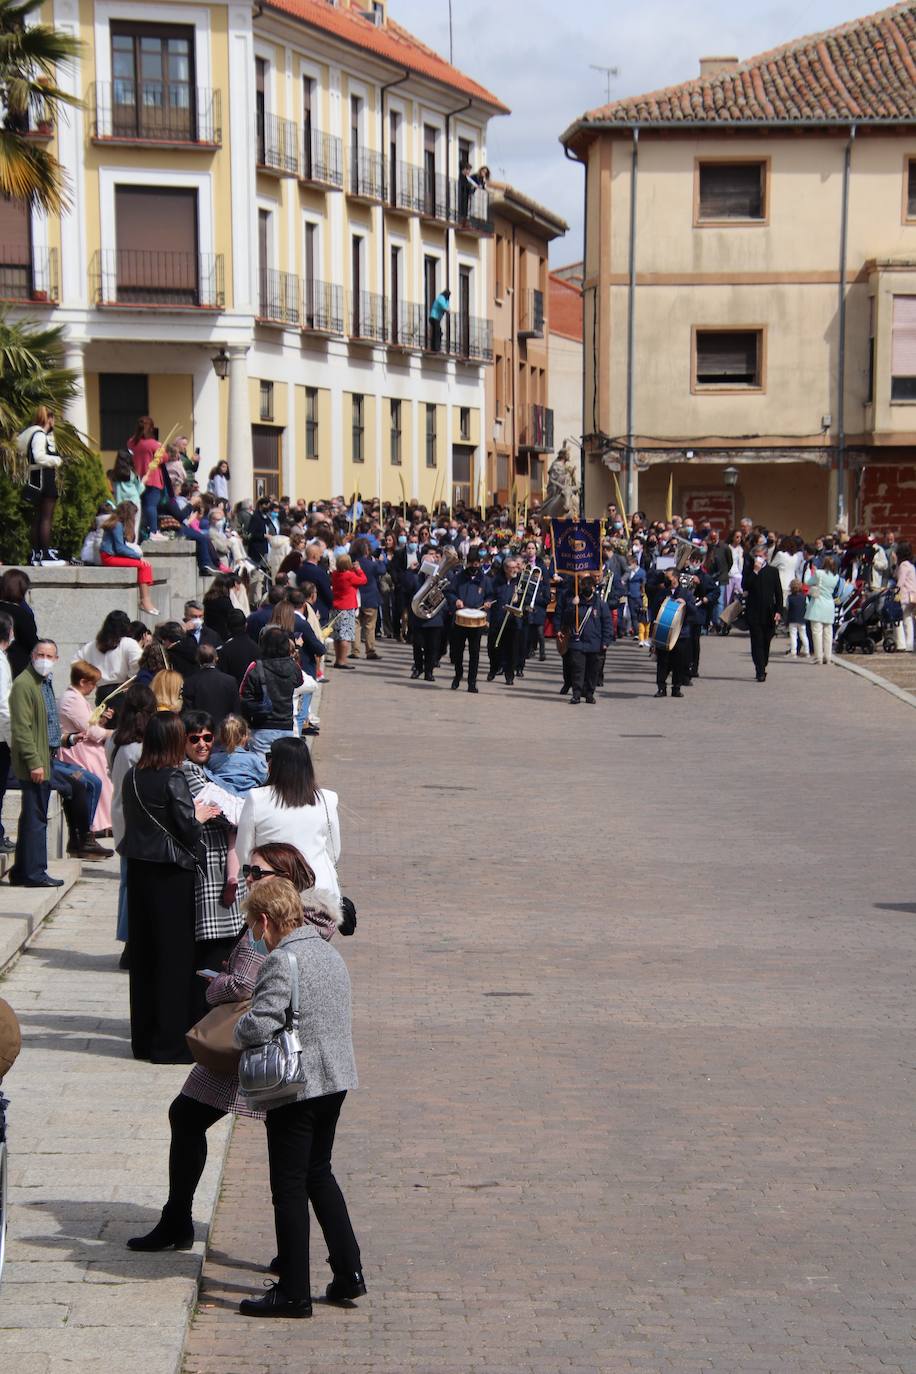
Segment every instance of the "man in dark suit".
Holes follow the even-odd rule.
[[[778,573],[767,561],[765,551],[759,548],[745,558],[742,585],[746,595],[745,612],[750,636],[752,656],[758,682],[765,681],[771,640],[783,611],[783,599],[781,583]]]
[[[250,664],[260,658],[260,650],[256,640],[247,633],[245,614],[240,610],[234,610],[228,617],[229,638],[225,640],[219,651],[218,666],[223,673],[233,677],[239,687]]]
[[[297,583],[301,588],[305,582],[313,582],[317,588],[317,612],[322,625],[326,625],[333,611],[333,593],[328,573],[319,564],[324,551],[322,544],[317,541],[313,541],[306,546],[304,560],[300,565],[296,574]]]
[[[184,633],[194,638],[198,646],[210,645],[218,649],[221,642],[220,636],[213,630],[204,624],[204,613],[202,604],[193,600],[185,603],[183,629]]]
[[[198,649],[199,671],[185,681],[182,693],[184,708],[205,712],[211,716],[217,727],[227,715],[239,713],[239,686],[235,678],[217,668],[217,651],[212,645],[204,644]]]

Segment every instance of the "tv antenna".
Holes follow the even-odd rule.
[[[606,66],[595,64],[589,64],[590,68],[605,74],[607,86],[607,103],[610,104],[611,100],[611,79],[619,76],[619,68],[615,66]]]

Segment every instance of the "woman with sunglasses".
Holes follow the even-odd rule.
[[[292,736],[275,739],[268,757],[268,780],[266,786],[254,789],[247,794],[239,820],[236,847],[241,864],[251,863],[251,854],[269,844],[290,844],[297,847],[315,874],[315,887],[320,894],[328,894],[339,904],[340,890],[336,867],[341,847],[337,793],[318,788],[310,752],[306,740]]]
[[[229,891],[227,864],[231,826],[224,815],[220,814],[203,826],[203,871],[198,871],[195,887],[195,915],[196,967],[220,968],[231,952],[244,925],[241,903],[246,894],[243,883]],[[184,771],[192,796],[197,797],[209,781],[206,770],[217,737],[212,717],[201,711],[186,711],[182,718],[186,732]]]

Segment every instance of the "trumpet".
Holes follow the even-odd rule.
[[[510,615],[520,618],[533,607],[543,576],[541,567],[528,565],[520,574],[512,599],[507,608],[495,642],[497,648]]]

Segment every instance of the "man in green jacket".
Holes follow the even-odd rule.
[[[12,768],[20,783],[22,800],[14,863],[9,874],[10,884],[31,887],[55,887],[63,884],[63,880],[51,877],[47,870],[47,826],[52,758],[61,744],[61,729],[53,687],[52,675],[58,658],[58,650],[54,640],[40,639],[33,648],[29,666],[15,679],[10,693],[11,743]]]

